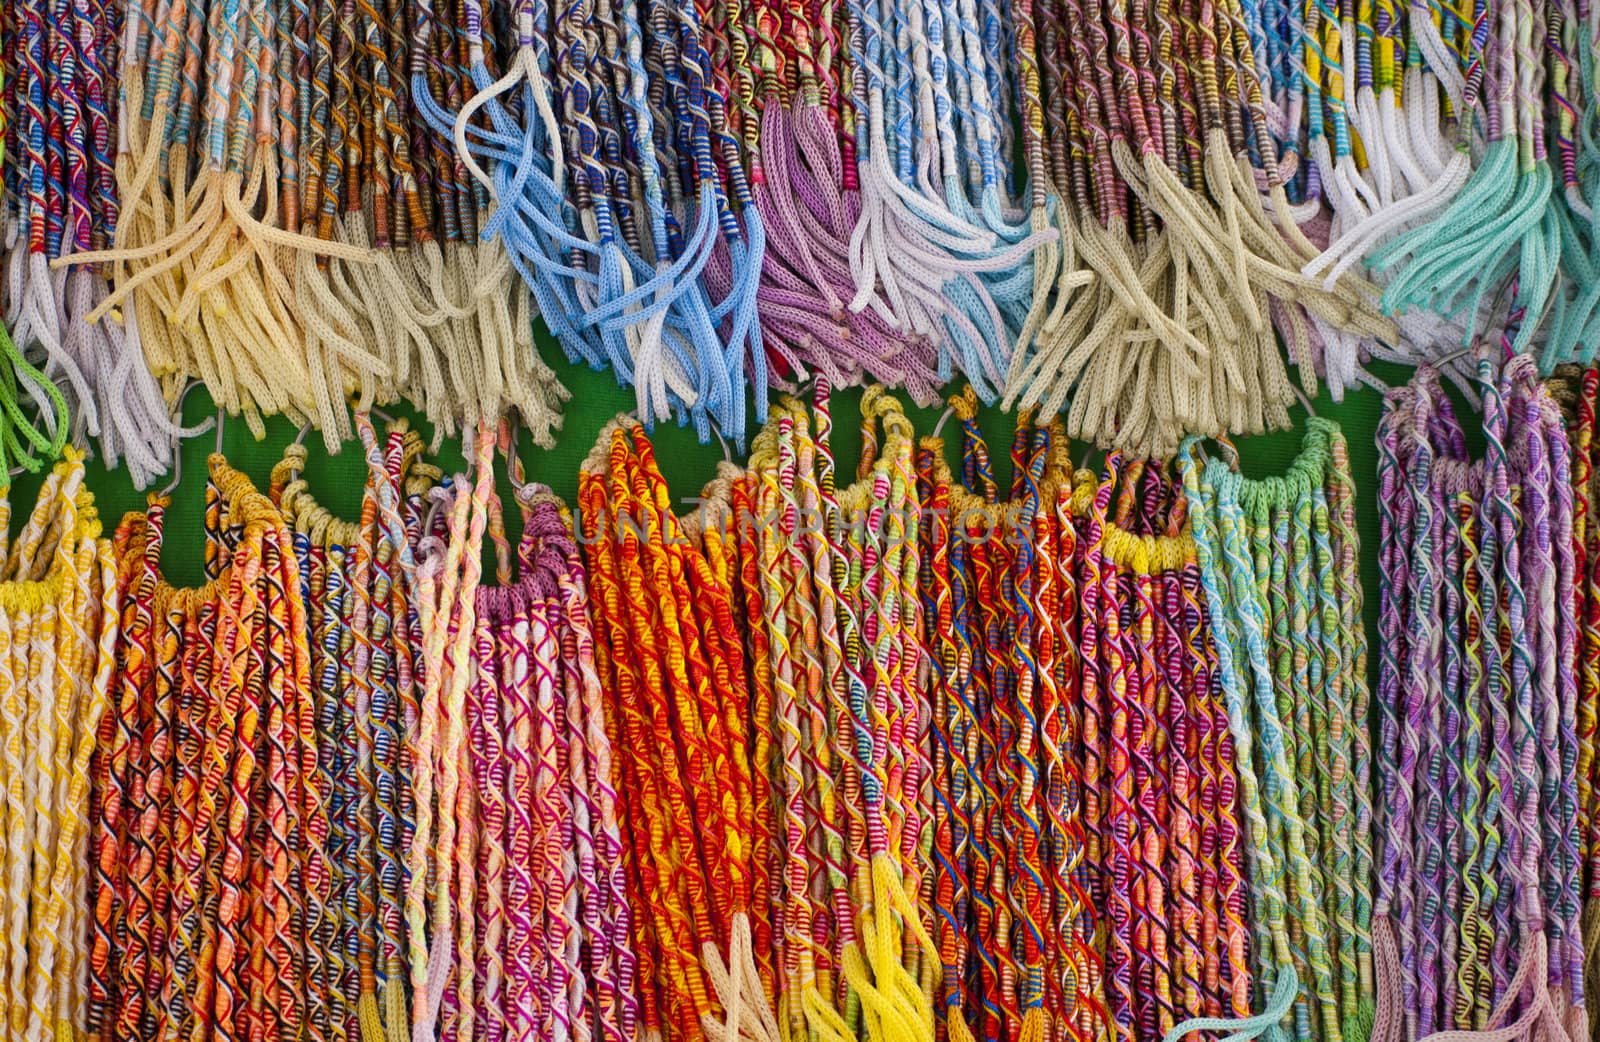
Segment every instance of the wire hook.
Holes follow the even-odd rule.
[[[1299,384],[1290,381],[1291,390],[1300,405],[1309,417],[1313,418],[1317,418],[1317,412],[1310,398]]]
[[[170,482],[158,494],[163,497],[171,496],[181,483],[182,471],[181,439],[175,436],[172,440],[172,474]],[[188,395],[196,388],[202,385],[203,381],[195,379],[188,382],[179,394],[174,406],[172,417],[174,429],[181,428],[183,408]],[[213,426],[218,430],[216,451],[220,453],[222,445],[221,429],[223,412],[219,407],[217,418],[209,418],[192,431],[196,434],[201,434]]]
[[[733,463],[733,458],[730,445],[725,437],[715,416],[708,413],[710,427],[720,446],[724,462]]]

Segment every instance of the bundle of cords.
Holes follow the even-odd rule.
[[[870,1037],[932,1039],[936,1028],[932,1000],[941,965],[933,936],[931,707],[920,668],[919,523],[911,425],[896,400],[878,386],[868,387],[861,401],[861,450],[854,484],[837,487],[831,444],[831,421],[825,387],[816,402],[817,444],[822,527],[828,539],[828,571],[836,592],[846,698],[849,708],[849,768],[860,781],[859,798],[847,798],[853,827],[865,833],[864,849],[855,839],[850,905],[856,942],[843,945],[843,971],[861,1004],[860,1025]]]
[[[1282,428],[1291,394],[1274,330],[1279,328],[1296,362],[1307,359],[1315,320],[1370,336],[1391,336],[1391,324],[1376,313],[1369,288],[1347,275],[1326,289],[1298,271],[1315,252],[1292,222],[1264,109],[1257,54],[1246,32],[1246,13],[1232,0],[1214,5],[1040,3],[1037,13],[1047,121],[1054,176],[1069,186],[1081,218],[1075,248],[1095,278],[1087,291],[1058,299],[1030,353],[1018,353],[1007,385],[1006,402],[1061,410],[1072,397],[1068,431],[1135,454],[1171,455],[1185,433]],[[1308,366],[1301,376],[1315,386]]]
[[[422,556],[416,572],[425,675],[406,754],[414,771],[405,915],[411,934],[411,1038],[416,1040],[491,1038],[629,1038],[639,1018],[617,803],[584,579],[569,525],[555,499],[524,482],[509,424],[479,426],[469,456],[474,471],[428,493],[435,503],[420,526]],[[493,495],[496,445],[507,455],[524,517],[515,582],[500,509]],[[479,555],[486,530],[496,546],[498,587],[482,585]]]
[[[9,332],[0,326],[0,447],[0,481],[8,488],[13,472],[34,472],[59,455],[70,433],[66,400],[49,377],[30,364],[17,347]],[[15,156],[20,145],[17,130],[18,78],[13,68],[0,73],[0,126],[5,132],[0,157]],[[20,19],[8,19],[0,29],[0,44],[5,44],[6,55],[18,53]],[[14,161],[5,165],[9,197],[20,202],[26,190],[15,178],[22,168]],[[19,232],[17,220],[4,222],[12,236]],[[38,421],[30,419],[24,405],[31,400]]]
[[[569,357],[597,368],[609,364],[620,382],[635,387],[639,415],[651,420],[692,418],[702,439],[709,439],[711,422],[732,438],[743,439],[746,377],[758,388],[757,407],[764,402],[766,362],[755,312],[755,285],[761,270],[765,236],[727,123],[728,87],[713,67],[704,13],[693,4],[669,6],[572,0],[555,10],[540,0],[512,8],[503,74],[496,80],[488,64],[494,57],[481,10],[466,4],[463,33],[471,50],[474,94],[453,113],[437,112],[435,118],[452,118],[457,151],[494,200],[495,211],[484,232],[500,237]],[[711,278],[708,266],[719,252],[724,279]]]
[[[1596,778],[1595,740],[1600,726],[1600,531],[1593,516],[1596,502],[1595,431],[1597,404],[1600,400],[1600,369],[1568,365],[1559,367],[1548,384],[1566,419],[1571,451],[1574,569],[1570,576],[1579,631],[1576,652],[1577,701],[1575,730],[1577,749],[1575,765],[1578,807],[1578,855],[1580,859],[1585,996],[1597,993],[1600,966],[1600,888],[1600,849],[1596,829],[1600,822],[1600,787]],[[1590,1010],[1590,1026],[1593,1033],[1594,1011]]]
[[[358,522],[339,521],[313,499],[303,476],[307,455],[303,443],[292,443],[272,474],[272,494],[292,531],[304,599],[309,608],[307,636],[321,775],[327,802],[330,883],[329,1020],[333,1038],[375,1042],[409,1040],[408,961],[426,951],[426,937],[408,933],[402,910],[408,886],[408,845],[414,820],[415,766],[409,751],[418,714],[422,637],[417,627],[414,545],[420,528],[422,499],[438,479],[438,469],[421,462],[422,437],[401,422],[380,444],[364,414],[355,418],[368,454],[369,471]]]
[[[645,431],[636,420],[619,419],[605,428],[580,474],[580,506],[594,616],[596,665],[605,697],[605,731],[615,758],[613,780],[620,799],[633,947],[638,958],[640,1032],[659,1039],[770,1042],[781,1037],[755,947],[756,928],[766,915],[753,909],[769,895],[754,890],[771,845],[759,841],[765,830],[755,822],[758,799],[750,693],[731,559],[720,536],[700,545],[695,524],[677,519]]]
[[[464,1014],[469,1038],[477,1010],[474,1002],[476,923],[474,919],[478,811],[474,802],[468,728],[468,692],[475,682],[471,661],[475,644],[477,592],[480,584],[482,539],[488,522],[495,434],[493,427],[479,425],[468,458],[478,464],[473,481],[458,477],[430,489],[416,547],[417,622],[422,636],[422,668],[417,716],[407,754],[412,767],[414,825],[409,838],[404,913],[412,941],[409,959],[412,1042],[460,1038]],[[469,924],[464,931],[458,921],[463,905]]]
[[[1567,435],[1560,411],[1524,354],[1500,367],[1479,359],[1485,457],[1470,461],[1463,431],[1432,369],[1424,366],[1410,385],[1393,391],[1379,432],[1383,594],[1380,622],[1378,896],[1373,908],[1380,1020],[1374,1036],[1420,1035],[1442,1028],[1471,1028],[1510,1037],[1588,1038],[1580,884],[1578,688],[1574,674],[1579,625],[1573,614],[1574,514]]]
[[[1472,115],[1483,86],[1482,47],[1488,31],[1483,3],[1469,10],[1436,3],[1404,5],[1366,0],[1288,10],[1264,4],[1256,25],[1273,63],[1267,85],[1273,97],[1274,134],[1295,157],[1294,197],[1306,236],[1325,249],[1302,270],[1330,281],[1363,261],[1370,252],[1401,231],[1424,222],[1452,201],[1470,174],[1475,125]],[[1476,313],[1448,318],[1414,308],[1394,315],[1402,336],[1392,341],[1358,337],[1320,326],[1314,360],[1337,400],[1350,385],[1379,382],[1362,367],[1372,358],[1413,363],[1437,355],[1493,316]],[[1288,21],[1288,38],[1270,28]]]
[[[456,179],[451,151],[429,136],[402,77],[417,12],[401,4],[288,4],[219,2],[147,5],[128,16],[122,38],[116,188],[124,206],[102,249],[79,248],[54,264],[94,264],[111,275],[111,290],[83,318],[91,324],[119,310],[158,379],[199,375],[215,399],[260,435],[262,414],[284,413],[322,427],[331,450],[353,434],[343,399],[355,394],[363,405],[407,395],[418,401],[440,431],[516,404],[547,434],[562,392],[535,358],[523,295],[510,291],[505,260],[476,250],[441,251],[437,239],[460,233],[460,209],[449,187]]]
[[[758,1],[749,5],[719,5],[710,23],[722,48],[712,55],[729,82],[728,123],[749,166],[749,182],[767,239],[760,280],[754,290],[763,343],[771,359],[773,384],[785,384],[814,374],[836,385],[867,379],[905,387],[917,400],[931,400],[941,379],[934,342],[898,327],[880,312],[850,307],[857,289],[850,268],[850,239],[861,212],[852,136],[845,131],[852,112],[842,106],[840,35],[842,12],[835,0],[814,3]],[[722,266],[713,266],[712,273],[722,278]]]
[[[1444,209],[1425,223],[1388,240],[1370,256],[1379,272],[1395,269],[1382,297],[1385,309],[1394,312],[1425,308],[1461,324],[1463,347],[1477,332],[1480,309],[1498,287],[1513,279],[1512,309],[1524,313],[1511,344],[1516,351],[1527,350],[1542,325],[1553,300],[1564,251],[1561,212],[1565,204],[1554,193],[1554,178],[1546,141],[1547,132],[1570,122],[1570,62],[1561,37],[1559,10],[1544,2],[1484,2],[1473,5],[1471,20],[1452,23],[1462,34],[1457,43],[1467,75],[1459,102],[1455,170],[1462,166],[1460,156],[1474,152],[1480,130],[1484,141],[1481,160]],[[1547,115],[1553,103],[1560,117],[1552,122]],[[1554,98],[1546,100],[1547,69]],[[1482,94],[1481,127],[1476,104]],[[1560,151],[1570,153],[1569,142],[1564,139]]]
[[[1346,441],[1335,423],[1311,418],[1300,454],[1280,477],[1245,479],[1224,459],[1201,460],[1197,441],[1187,442],[1181,460],[1225,696],[1237,746],[1252,826],[1249,854],[1255,866],[1253,894],[1258,963],[1264,981],[1293,979],[1292,1019],[1276,1026],[1297,1039],[1366,1041],[1372,1030],[1375,975],[1371,935],[1373,862],[1368,699],[1354,498]],[[1285,935],[1293,965],[1283,965]],[[1443,870],[1441,850],[1431,863]]]
[[[356,246],[365,252],[357,263],[300,250],[292,259],[321,424],[350,438],[340,397],[356,385],[381,398],[407,396],[428,414],[439,439],[515,407],[522,411],[540,443],[549,443],[565,393],[534,351],[527,297],[512,284],[508,259],[498,245],[475,242],[486,201],[468,179],[448,133],[438,133],[427,120],[432,91],[458,99],[467,77],[464,53],[432,33],[432,6],[366,2],[356,5],[318,5],[296,12],[293,79],[282,90],[299,108],[280,111],[279,150],[285,157],[285,225],[320,240]]]
[[[856,768],[838,590],[824,513],[821,473],[828,421],[823,391],[814,435],[809,411],[796,399],[781,397],[753,444],[748,471],[726,465],[700,516],[708,550],[731,538],[738,570],[736,588],[750,610],[753,765],[770,768],[774,786],[755,793],[772,827],[760,840],[772,849],[771,920],[782,928],[773,939],[773,987],[781,1039],[858,1037],[863,999],[844,970],[845,949],[860,944],[854,902],[870,879],[861,777]]]
[[[1059,240],[1043,212],[1043,189],[1029,189],[1038,209],[1025,215],[1013,206],[1011,129],[1016,109],[1011,91],[1015,83],[1006,47],[1017,27],[1014,12],[998,3],[969,0],[932,5],[864,0],[844,5],[849,44],[843,82],[854,107],[854,156],[861,211],[849,241],[849,259],[857,290],[849,308],[874,310],[906,335],[930,339],[938,349],[937,373],[946,379],[957,366],[985,401],[993,401],[1005,376],[1015,340],[1034,309],[1033,253]]]
[[[926,648],[934,672],[935,932],[944,972],[937,1007],[949,1038],[1096,1038],[1106,1028],[1095,907],[1090,897],[1073,713],[1080,678],[1075,660],[1074,530],[1056,506],[1071,499],[1072,477],[1059,421],[1036,426],[1027,415],[1018,420],[1010,495],[1001,501],[983,439],[975,426],[976,396],[970,390],[951,404],[962,420],[962,480],[951,474],[940,437],[924,438],[917,449],[919,488],[926,523],[921,580]]]
[[[321,246],[280,229],[280,158],[274,147],[273,101],[283,100],[277,73],[295,68],[293,55],[279,53],[277,5],[220,0],[216,3],[149,4],[127,15],[121,50],[117,173],[121,209],[108,249],[79,253],[56,263],[93,263],[110,269],[112,290],[86,317],[95,322],[115,308],[133,316],[151,371],[160,379],[201,376],[215,401],[244,415],[258,434],[261,412],[313,411],[311,378],[299,335],[293,289],[279,265],[282,246]],[[330,243],[325,247],[354,258],[359,250]]]
[[[478,679],[468,694],[471,776],[481,823],[475,873],[477,906],[461,913],[461,926],[478,929],[476,1017],[482,1037],[517,1039],[591,1037],[607,1042],[630,1041],[639,1021],[636,967],[616,790],[584,570],[564,507],[547,489],[525,482],[509,422],[501,421],[497,438],[508,459],[522,524],[514,565],[495,497],[489,500],[488,532],[495,547],[498,586],[479,586],[472,664]]]
[[[0,850],[0,893],[5,893],[5,939],[0,950],[0,1022],[27,1039],[82,1037],[85,1027],[89,926],[90,762],[110,691],[119,623],[116,566],[110,541],[103,538],[91,495],[84,486],[82,455],[72,450],[45,480],[36,505],[14,544],[9,537],[10,505],[0,508],[7,534],[0,585],[0,619],[7,639],[6,668],[0,672],[0,754],[5,766],[5,843]]]
[[[4,311],[15,338],[0,345],[7,358],[6,382],[14,399],[19,383],[41,414],[46,433],[62,430],[69,410],[75,440],[98,436],[101,453],[111,467],[125,461],[134,484],[141,488],[168,467],[173,430],[158,386],[144,363],[136,322],[87,317],[107,295],[106,270],[83,267],[70,273],[50,271],[50,262],[63,256],[105,247],[118,221],[118,193],[109,149],[117,116],[116,76],[123,20],[120,3],[27,1],[10,10],[4,37],[6,120],[8,258]],[[14,416],[9,418],[38,452],[49,443]],[[66,407],[45,378],[63,384],[69,400]],[[33,360],[33,366],[17,358],[17,348]]]
[[[1596,224],[1595,201],[1600,198],[1600,162],[1600,113],[1594,106],[1597,35],[1593,12],[1564,0],[1555,0],[1547,12],[1550,21],[1547,39],[1551,59],[1549,104],[1554,110],[1553,145],[1561,178],[1561,198],[1565,205],[1556,208],[1561,221],[1563,278],[1556,287],[1541,365],[1548,372],[1564,360],[1587,366],[1593,361],[1595,348],[1587,332],[1600,305],[1600,230]]]
[[[905,387],[917,400],[931,400],[949,373],[941,368],[935,341],[898,325],[877,309],[851,307],[857,287],[850,266],[850,245],[861,207],[851,108],[844,102],[840,41],[843,13],[836,0],[775,2],[758,0],[748,6],[727,4],[724,11],[734,93],[730,117],[748,163],[750,183],[768,240],[756,293],[764,344],[772,359],[775,384],[815,374],[835,385],[867,380]]]
[[[1105,912],[1105,997],[1108,1023],[1121,1037],[1170,1040],[1197,1018],[1237,1017],[1248,1010],[1254,980],[1246,890],[1238,783],[1247,780],[1248,748],[1236,750],[1216,689],[1217,669],[1184,493],[1157,465],[1125,462],[1113,452],[1098,479],[1085,470],[1075,479],[1072,509],[1077,530],[1078,648],[1081,656],[1079,726],[1084,815],[1092,873],[1090,895]]]
[[[99,728],[91,774],[94,785],[91,900],[93,916],[85,1032],[102,1040],[140,1035],[231,1038],[331,1037],[330,948],[334,944],[328,810],[309,672],[308,621],[291,534],[275,506],[219,455],[211,456],[206,501],[205,585],[174,589],[159,576],[167,501],[153,495],[147,512],[129,513],[116,533],[122,622],[108,708]]]

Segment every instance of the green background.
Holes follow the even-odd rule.
[[[634,406],[632,389],[619,386],[611,373],[568,363],[541,324],[538,347],[571,394],[554,449],[533,448],[524,435],[520,449],[530,479],[545,482],[570,503],[575,499],[579,467],[605,423]],[[1375,636],[1378,583],[1377,560],[1378,534],[1374,434],[1382,409],[1381,393],[1367,388],[1347,392],[1343,402],[1333,403],[1325,389],[1313,403],[1319,415],[1340,422],[1350,443],[1362,542],[1361,567],[1366,596],[1365,618],[1369,634]],[[169,507],[163,562],[166,578],[176,586],[197,585],[201,580],[201,533],[205,461],[216,444],[213,432],[189,439],[181,449],[182,478]],[[308,483],[318,500],[339,516],[357,517],[365,474],[362,455],[352,443],[333,456],[326,453],[319,435],[309,437]],[[699,445],[692,428],[666,424],[657,426],[654,436],[658,459],[675,500],[697,495],[723,456],[719,444]],[[296,434],[296,427],[281,417],[268,420],[265,439],[256,441],[240,420],[231,418],[223,425],[223,452],[265,491],[271,469]],[[1282,472],[1299,450],[1305,412],[1298,406],[1291,408],[1294,430],[1238,439],[1244,471],[1253,478]],[[135,490],[125,472],[106,469],[98,459],[90,459],[87,478],[109,535],[126,512],[145,509],[146,493]],[[858,454],[859,388],[836,391],[834,448],[841,472],[852,472]],[[984,409],[979,418],[1002,482],[1009,473],[1008,450],[1015,417],[998,409]],[[20,525],[32,505],[42,476],[22,475],[12,485],[13,525]],[[201,423],[215,408],[198,389],[185,401],[184,422]],[[448,442],[434,459],[450,474],[463,468],[459,439]],[[931,433],[941,409],[909,407],[918,435]],[[1408,378],[1408,369],[1380,365],[1376,375],[1391,384]],[[946,443],[954,465],[959,449],[956,424],[946,423]],[[386,411],[415,418],[407,409]],[[1081,451],[1072,449],[1073,460],[1081,460]],[[502,496],[509,491],[501,473]],[[426,435],[432,430],[417,420]]]

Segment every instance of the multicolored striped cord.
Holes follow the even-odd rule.
[[[1486,360],[1478,364],[1487,452],[1482,461],[1469,461],[1460,425],[1431,368],[1394,393],[1380,435],[1382,474],[1396,494],[1394,511],[1385,511],[1385,598],[1380,690],[1402,691],[1378,766],[1385,792],[1380,883],[1403,893],[1406,872],[1447,884],[1441,901],[1397,922],[1399,967],[1403,988],[1404,1015],[1416,1024],[1509,1030],[1514,1009],[1520,1030],[1587,1031],[1580,896],[1578,763],[1580,759],[1576,620],[1571,611],[1570,567],[1577,514],[1568,477],[1566,423],[1524,356],[1497,370]],[[1472,859],[1461,869],[1424,860],[1411,869],[1395,853],[1410,845],[1402,830],[1425,834]],[[1408,671],[1421,678],[1441,660],[1444,665],[1432,682],[1392,686]],[[1389,794],[1407,789],[1425,797],[1409,811]],[[1418,762],[1444,772],[1415,781]],[[1440,811],[1426,812],[1437,792],[1447,797]],[[1441,688],[1432,707],[1425,700],[1433,687]]]
[[[752,945],[755,838],[760,831],[751,819],[754,802],[743,644],[733,626],[735,597],[729,567],[685,537],[685,523],[675,516],[646,434],[636,422],[621,419],[607,427],[581,473],[580,508],[596,613],[596,660],[608,698],[605,715],[624,803],[634,947],[656,997],[642,1002],[643,1029],[671,1039],[693,1039],[702,1031],[732,1038],[776,1039],[780,1033]]]
[[[103,538],[91,495],[83,484],[83,456],[71,450],[49,475],[19,539],[10,548],[0,589],[0,611],[8,637],[0,703],[4,708],[0,747],[6,766],[6,840],[0,870],[7,906],[0,974],[0,1022],[25,1039],[75,1037],[91,1028],[86,1018],[92,985],[89,864],[97,838],[91,810],[91,759],[106,716],[120,622],[115,559],[111,541]]]
[[[1271,702],[1257,705],[1252,727],[1268,758],[1262,784],[1281,795],[1265,799],[1270,850],[1260,861],[1289,870],[1288,936],[1301,993],[1295,1000],[1293,1029],[1297,1038],[1365,1038],[1371,1031],[1373,973],[1371,931],[1373,865],[1361,836],[1372,816],[1365,712],[1367,704],[1363,641],[1345,634],[1346,617],[1360,619],[1359,584],[1354,571],[1358,554],[1353,523],[1354,499],[1343,436],[1335,423],[1310,418],[1301,453],[1283,475],[1261,480],[1242,479],[1221,460],[1202,461],[1192,443],[1182,458],[1186,483],[1196,491],[1194,525],[1213,619],[1229,644],[1228,661],[1266,672],[1251,682],[1276,692]],[[1256,889],[1256,916],[1271,921],[1265,902],[1280,900],[1267,885]],[[1442,852],[1430,861],[1443,870]],[[1341,603],[1340,591],[1356,603]]]
[[[94,917],[86,1029],[97,1038],[152,1030],[185,1038],[332,1037],[327,947],[332,875],[323,839],[330,835],[310,677],[309,623],[291,534],[277,508],[219,455],[213,455],[207,489],[207,583],[195,589],[174,589],[159,576],[166,501],[154,498],[147,513],[129,514],[117,532],[124,627],[117,647],[115,696],[91,770],[96,779]]]

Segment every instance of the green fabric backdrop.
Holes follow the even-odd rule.
[[[598,372],[568,363],[541,325],[538,345],[571,393],[556,446],[549,450],[533,448],[524,437],[521,449],[530,478],[547,484],[570,503],[575,499],[579,467],[604,423],[633,406],[632,389],[620,387],[609,371]],[[1373,435],[1383,407],[1380,394],[1364,388],[1333,404],[1325,392],[1314,402],[1319,415],[1340,421],[1349,440],[1357,489],[1368,631],[1375,639],[1378,529]],[[190,440],[182,449],[182,481],[169,507],[163,566],[168,580],[180,586],[201,582],[202,483],[206,457],[216,444],[211,433]],[[665,425],[655,432],[656,452],[674,498],[695,496],[712,475],[722,451],[717,444],[699,445],[691,429]],[[320,436],[313,434],[307,476],[313,492],[324,505],[343,517],[356,517],[365,475],[362,458],[351,444],[332,457],[323,452]],[[271,469],[297,431],[287,420],[270,419],[265,439],[257,442],[238,419],[224,423],[223,448],[229,460],[265,489]],[[144,508],[145,495],[134,490],[126,474],[91,460],[87,476],[109,536],[126,511]],[[1299,450],[1303,414],[1295,407],[1296,430],[1237,440],[1247,475],[1262,476],[1281,472]],[[835,394],[835,450],[842,473],[852,471],[857,457],[860,390],[848,388]],[[997,409],[985,409],[979,418],[1003,481],[1009,472],[1007,453],[1015,417]],[[13,525],[20,525],[37,492],[42,477],[24,474],[13,483]],[[202,422],[215,407],[198,389],[185,403],[185,422]],[[463,467],[458,441],[445,446],[436,460],[449,473]],[[909,409],[919,435],[931,432],[940,409]],[[944,431],[953,464],[960,449],[952,422]],[[1407,378],[1408,370],[1385,366],[1379,375],[1392,383]],[[414,415],[401,408],[396,415]]]

